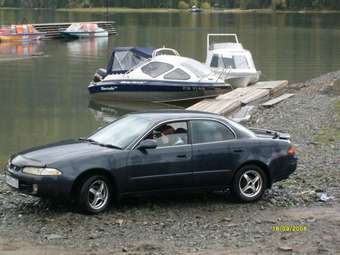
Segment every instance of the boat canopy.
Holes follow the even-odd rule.
[[[148,60],[146,59],[152,58],[152,53],[153,53],[155,49],[153,48],[128,47],[117,47],[119,48],[114,48],[109,62],[107,66],[107,75],[112,74],[126,73],[128,71],[143,61]]]

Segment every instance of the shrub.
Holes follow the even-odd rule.
[[[201,4],[201,8],[204,9],[210,9],[211,7],[210,3],[206,2],[204,2]]]
[[[180,1],[178,4],[178,8],[181,9],[188,9],[189,7],[188,3],[187,3],[184,1]]]
[[[194,6],[198,7],[199,5],[199,4],[198,0],[192,0],[188,1],[190,2],[190,7]]]

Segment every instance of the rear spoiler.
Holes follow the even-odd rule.
[[[271,136],[273,140],[274,139],[277,139],[290,140],[290,135],[288,133],[284,132],[271,130],[267,129],[253,128],[249,128],[249,130],[253,131],[257,136],[261,137],[266,137]]]

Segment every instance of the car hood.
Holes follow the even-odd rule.
[[[110,151],[114,151],[115,149],[108,148],[84,141],[72,140],[70,141],[65,141],[57,143],[34,148],[20,152],[12,157],[12,164],[20,167],[25,166],[45,167],[50,164],[67,160],[77,159],[83,156],[91,154],[91,155],[110,150]]]

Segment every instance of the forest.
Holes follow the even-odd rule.
[[[143,8],[174,8],[185,9],[195,5],[199,7],[207,9],[214,8],[224,8],[231,9],[235,8],[248,9],[262,9],[287,10],[340,10],[340,0],[0,0],[0,7],[38,8],[72,8],[111,7]]]

